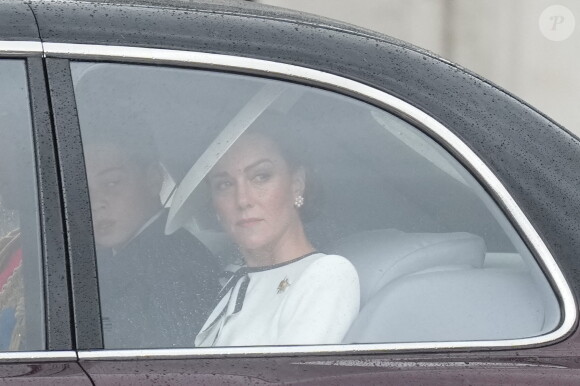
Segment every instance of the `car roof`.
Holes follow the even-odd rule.
[[[68,17],[74,26],[74,19],[70,19],[73,13],[93,12],[96,7],[106,9],[107,7],[123,9],[127,12],[135,11],[137,13],[149,8],[159,12],[179,10],[193,12],[223,14],[232,14],[254,18],[271,19],[315,26],[319,28],[325,28],[337,30],[341,30],[346,33],[370,36],[379,39],[411,47],[412,45],[394,38],[381,34],[377,32],[339,21],[303,12],[262,4],[241,0],[217,0],[213,1],[193,0],[170,0],[166,1],[156,0],[118,0],[114,1],[106,0],[35,0],[32,4],[36,9],[45,8],[56,10],[62,15]],[[156,26],[163,29],[163,24],[161,20]],[[418,47],[413,47],[418,50],[428,52]],[[129,28],[132,24],[128,23],[124,26]],[[8,1],[23,2],[13,0]],[[98,18],[98,14],[93,16]],[[60,27],[55,24],[55,28]]]
[[[39,41],[39,35],[34,16],[28,5],[20,1],[7,0],[0,3],[0,40],[16,41],[20,40],[33,41]]]
[[[580,151],[578,139],[542,114],[493,84],[427,51],[371,31],[307,14],[243,1],[162,1],[144,0],[123,2],[89,0],[85,1],[32,1],[30,6],[38,23],[38,30],[43,42],[147,47],[173,49],[239,56],[278,62],[314,69],[354,80],[388,93],[426,112],[458,136],[490,167],[516,200],[569,273],[580,271],[580,260],[577,255],[580,245]],[[34,39],[30,15],[23,11],[23,3],[11,1],[0,5],[0,15],[10,15],[9,4],[17,4],[23,14],[12,20],[12,24],[21,23],[21,28],[1,28],[2,40]]]

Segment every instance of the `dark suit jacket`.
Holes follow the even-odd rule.
[[[217,277],[218,271],[216,260],[202,243],[185,230],[180,230],[171,235],[165,235],[164,230],[167,214],[164,213],[124,247],[113,256],[110,250],[97,251],[97,258],[105,348],[149,348],[194,347],[195,337],[214,305],[216,295],[219,289]]]

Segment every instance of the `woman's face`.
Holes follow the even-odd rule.
[[[302,169],[292,172],[274,142],[261,134],[252,133],[244,135],[235,143],[210,172],[209,179],[213,203],[223,226],[245,254],[260,251],[275,250],[285,245],[302,226],[298,213],[294,205],[295,198],[304,192],[304,173]]]

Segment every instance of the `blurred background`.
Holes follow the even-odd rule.
[[[580,0],[357,0],[257,0],[256,2],[288,8],[329,17],[387,34],[429,50],[488,79],[524,100],[580,137]]]

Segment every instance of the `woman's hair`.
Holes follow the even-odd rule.
[[[159,166],[160,160],[160,154],[153,134],[148,129],[128,129],[98,128],[90,127],[82,132],[83,147],[87,147],[93,145],[105,145],[117,148],[139,167],[147,167],[151,165]]]
[[[273,141],[279,150],[282,156],[292,170],[295,170],[303,165],[304,161],[295,144],[296,138],[292,134],[292,130],[286,121],[286,117],[279,113],[263,113],[247,130],[244,134],[248,134],[252,133],[259,134]]]

